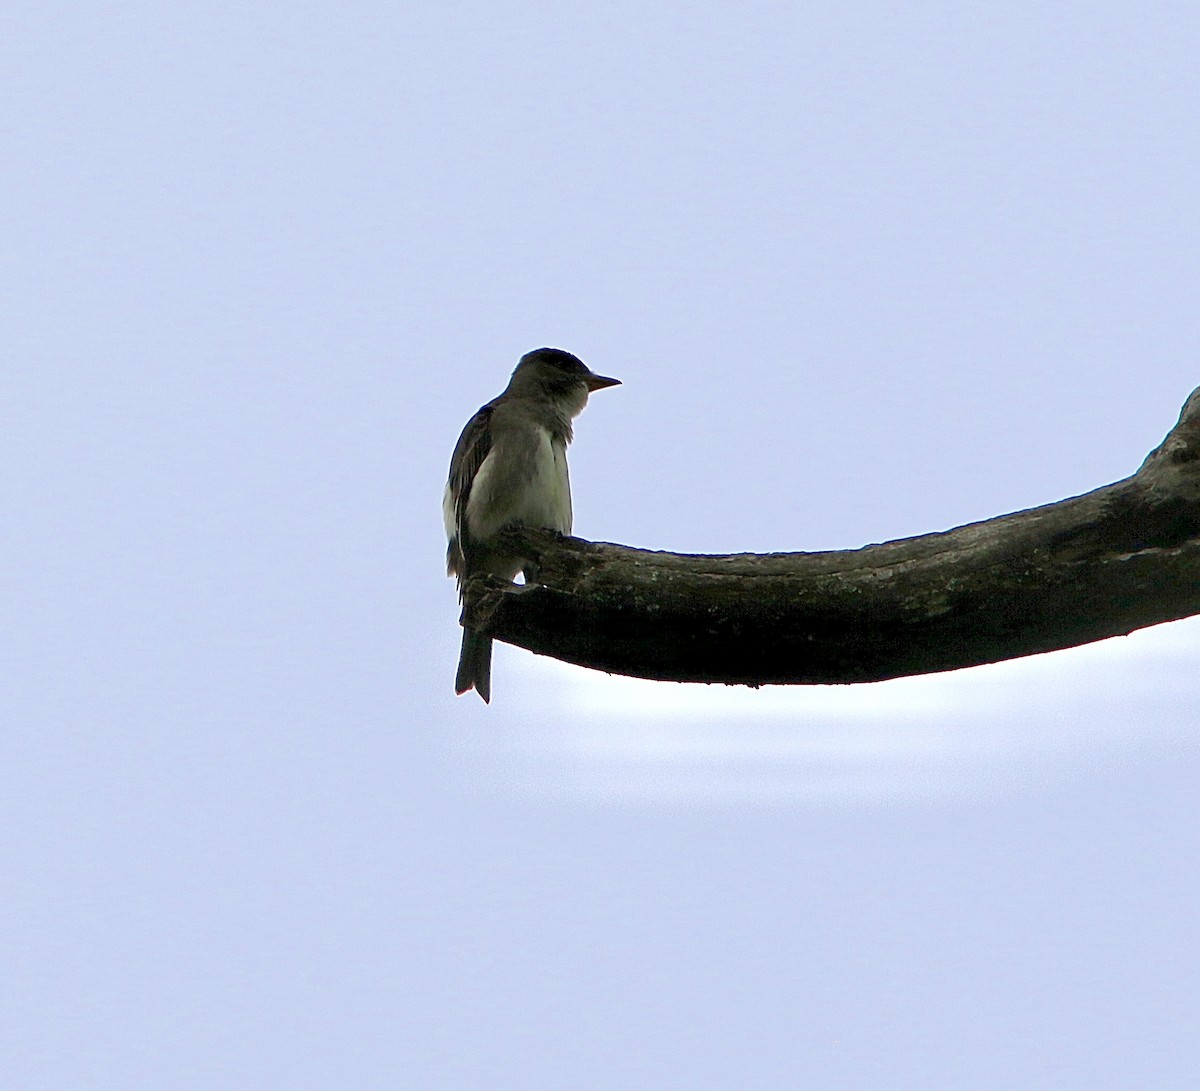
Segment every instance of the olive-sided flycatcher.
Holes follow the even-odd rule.
[[[582,411],[591,392],[619,384],[618,380],[597,375],[573,354],[554,348],[539,348],[522,356],[504,392],[481,408],[466,425],[454,450],[442,506],[448,540],[447,573],[457,576],[460,599],[468,580],[484,574],[511,581],[528,561],[498,547],[494,541],[501,530],[517,525],[550,529],[569,535],[573,524],[566,449],[572,438],[572,419]],[[460,694],[474,688],[485,702],[490,701],[491,638],[465,627],[455,689]]]

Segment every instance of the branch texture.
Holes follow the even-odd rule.
[[[1133,476],[1081,496],[950,530],[846,551],[706,556],[652,552],[523,529],[511,532],[536,572],[536,585],[517,593],[493,585],[470,588],[464,616],[496,638],[561,660],[614,673],[656,679],[754,685],[852,683],[939,672],[1071,647],[1200,613],[1200,388],[1189,397],[1178,424]]]

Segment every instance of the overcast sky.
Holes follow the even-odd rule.
[[[1194,1089],[1197,1081],[1200,627],[1192,620],[1052,656],[872,686],[751,691],[617,679],[498,647],[491,705],[452,693],[459,634],[454,584],[445,578],[439,497],[458,430],[531,347],[559,345],[625,384],[591,399],[570,454],[578,535],[694,553],[844,548],[947,528],[1083,492],[1133,473],[1198,384],[1200,12],[1183,3],[489,3],[15,3],[0,15],[3,374],[3,729],[0,734],[0,1084],[25,1091],[414,1088]]]

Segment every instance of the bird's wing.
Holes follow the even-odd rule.
[[[466,518],[467,506],[473,484],[481,466],[492,448],[492,435],[491,420],[494,406],[490,403],[480,409],[468,422],[459,438],[452,456],[444,512],[447,534],[450,539],[449,566],[451,572],[460,572],[462,568],[456,562],[456,554],[460,559],[466,531]]]

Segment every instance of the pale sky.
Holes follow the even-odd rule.
[[[10,3],[0,18],[3,371],[5,694],[0,749],[0,1085],[27,1091],[114,1089],[576,1088],[1187,1089],[1197,1086],[1200,624],[1189,620],[1090,647],[947,675],[856,687],[732,689],[617,679],[498,647],[491,705],[452,693],[459,634],[454,584],[445,578],[439,499],[458,430],[531,347],[562,346],[625,385],[597,395],[577,423],[571,466],[578,535],[694,553],[845,548],[954,526],[1081,493],[1133,473],[1200,381],[1195,326],[1200,244],[1200,12],[1185,4],[431,4],[58,4]]]

